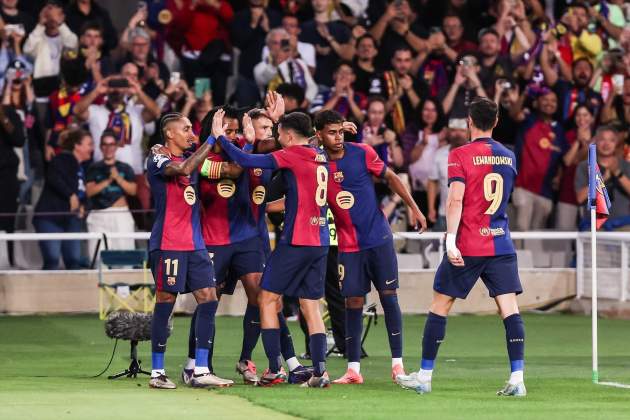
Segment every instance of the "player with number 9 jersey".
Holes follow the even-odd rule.
[[[463,256],[491,256],[506,255],[515,253],[508,226],[507,207],[517,174],[515,157],[512,151],[491,138],[479,138],[468,144],[454,149],[449,153],[448,164],[448,185],[456,181],[463,182],[466,187],[460,224],[457,234],[457,246]]]

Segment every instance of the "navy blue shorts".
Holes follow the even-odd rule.
[[[523,292],[518,272],[517,258],[515,254],[488,257],[463,257],[465,266],[461,267],[452,266],[445,254],[436,273],[434,283],[434,290],[442,294],[456,298],[465,299],[479,278],[483,281],[487,288],[491,298],[503,294],[514,293],[519,294]]]
[[[370,292],[372,282],[377,291],[396,289],[399,287],[398,282],[398,273],[397,258],[392,239],[385,244],[377,247],[354,252],[339,252],[339,275],[341,286],[341,292],[344,297],[361,297]]]
[[[216,277],[217,287],[221,294],[233,295],[234,291],[239,278],[250,273],[262,273],[265,265],[264,246],[259,236],[235,243],[221,246],[207,246],[208,254],[212,261]]]
[[[164,291],[172,293],[186,293],[208,287],[215,287],[214,273],[211,261],[206,250],[186,251],[178,251],[156,250],[150,253],[149,258],[149,262],[156,286],[156,291]]]
[[[306,246],[293,246],[279,243],[271,254],[264,271],[261,282],[261,288],[277,294],[308,299],[321,299],[324,295],[325,278],[327,263],[328,247]]]

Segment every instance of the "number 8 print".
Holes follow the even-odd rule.
[[[326,205],[327,197],[327,193],[328,171],[325,166],[318,166],[316,174],[318,187],[317,187],[315,195],[315,200],[318,206],[322,207]]]

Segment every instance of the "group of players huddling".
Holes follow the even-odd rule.
[[[497,120],[497,104],[481,97],[473,101],[469,110],[470,143],[450,151],[448,163],[449,189],[447,201],[446,254],[435,276],[433,300],[424,330],[421,370],[406,375],[402,358],[402,318],[397,296],[398,270],[391,229],[376,200],[373,177],[383,178],[408,206],[410,224],[422,233],[427,222],[402,182],[369,145],[344,142],[344,132],[356,133],[356,126],[334,111],[320,111],[313,119],[299,111],[285,114],[282,97],[273,92],[267,95],[267,109],[253,109],[241,116],[230,107],[214,108],[203,120],[198,142],[189,119],[177,112],[163,116],[160,126],[164,144],[153,147],[148,160],[148,176],[155,203],[156,219],[150,236],[150,263],[157,290],[152,327],[152,370],[149,385],[154,388],[173,389],[177,385],[167,377],[164,366],[169,319],[178,294],[192,292],[198,304],[191,322],[188,361],[182,372],[182,382],[193,387],[231,387],[233,381],[215,376],[212,364],[216,312],[221,295],[233,293],[237,280],[241,281],[247,296],[241,353],[236,368],[246,383],[268,387],[285,382],[320,388],[331,386],[325,362],[327,346],[319,300],[323,297],[329,240],[327,213],[330,206],[337,229],[341,292],[346,300],[346,341],[347,371],[332,384],[363,384],[360,368],[363,305],[372,283],[378,292],[384,314],[392,359],[391,378],[403,387],[422,393],[431,392],[431,376],[439,345],[445,338],[446,317],[456,298],[464,299],[480,276],[495,299],[505,326],[511,376],[499,395],[524,396],[524,329],[515,297],[521,290],[515,253],[509,233],[506,210],[516,173],[514,154],[490,137]],[[308,328],[312,367],[304,367],[298,360],[281,306],[282,295],[297,297]],[[284,210],[284,228],[272,252],[264,213]],[[268,203],[266,190],[274,171],[279,171],[285,188],[284,198]],[[260,376],[251,358],[260,335],[269,364]],[[275,124],[277,129],[277,143],[273,136]]]

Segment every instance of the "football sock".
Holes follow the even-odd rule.
[[[175,303],[163,302],[155,304],[152,320],[151,329],[152,357],[152,370],[164,370],[164,354],[166,350],[166,346],[168,334],[168,322]]]
[[[524,323],[519,313],[508,316],[503,320],[506,332],[506,337],[507,349],[511,367],[512,374],[510,378],[510,384],[515,384],[523,381],[524,359],[524,342],[525,338]]]
[[[198,311],[197,307],[192,315],[189,331],[188,352],[188,358],[193,359],[195,358],[196,340],[196,320]]]
[[[252,352],[256,345],[260,335],[260,312],[258,306],[248,304],[245,313],[243,320],[243,335],[242,350],[239,361],[252,360]]]
[[[195,365],[195,360],[196,359],[188,357],[187,362],[184,368],[187,370],[191,370],[194,369]]]
[[[286,360],[287,365],[290,372],[301,366],[300,362],[298,361],[297,357],[294,356]]]
[[[348,369],[352,369],[353,370],[357,373],[360,373],[360,362],[348,362]]]
[[[195,352],[195,373],[197,374],[209,372],[209,350],[213,345],[213,338],[215,327],[214,319],[218,305],[218,301],[209,301],[211,302],[202,303],[197,306],[197,318],[195,322],[196,347]]]
[[[392,368],[396,366],[397,365],[403,365],[403,359],[401,358],[392,358]]]
[[[327,334],[323,333],[310,334],[310,341],[309,346],[314,369],[314,376],[319,377],[323,375],[326,370],[325,364],[325,360],[327,347],[326,335]]]
[[[439,347],[444,340],[447,320],[448,318],[429,312],[425,325],[422,342],[422,354],[421,369],[426,371],[429,370],[433,370]]]
[[[383,308],[386,326],[392,358],[402,358],[402,317],[397,295],[389,295],[381,294],[380,297],[381,304]]]
[[[346,316],[345,322],[346,326],[346,353],[348,362],[352,362],[359,363],[361,355],[361,341],[363,322],[362,318],[363,314],[363,308],[346,308],[345,312]]]
[[[270,372],[274,373],[278,373],[281,365],[280,344],[280,329],[261,329],[261,335],[266,355],[269,361],[269,368]]]
[[[287,361],[292,358],[295,358],[295,352],[290,331],[287,324],[286,320],[282,312],[278,312],[278,317],[280,329],[280,339],[281,353],[284,359]]]

